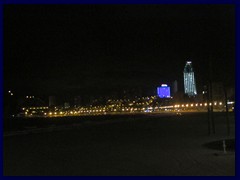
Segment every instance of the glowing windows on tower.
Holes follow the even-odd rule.
[[[160,98],[170,98],[170,88],[167,84],[163,84],[159,87],[157,87],[157,93]]]

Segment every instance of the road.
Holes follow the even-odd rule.
[[[233,113],[230,117],[231,127],[231,137],[226,137],[226,121],[223,113],[215,115],[216,130],[216,134],[209,136],[207,133],[207,113],[189,113],[181,116],[172,116],[166,117],[155,115],[124,119],[112,122],[111,121],[88,123],[55,130],[41,131],[9,136],[4,136],[4,175],[23,176],[206,176],[231,176],[235,175],[235,152],[228,151],[226,155],[220,150],[209,149],[202,145],[206,143],[227,138],[235,138],[235,122]]]

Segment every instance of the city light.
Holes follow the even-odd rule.
[[[157,93],[160,98],[170,98],[170,88],[171,87],[167,86],[167,84],[162,84],[160,88],[159,86],[157,89]]]
[[[196,84],[194,74],[193,68],[191,62],[192,61],[187,61],[185,66],[184,69],[184,93],[188,95],[189,96],[193,96],[197,95],[196,86]]]
[[[159,112],[160,113],[164,111],[170,112],[175,111],[202,111],[202,110],[206,111],[206,108],[201,108],[208,105],[210,106],[214,105],[214,109],[217,104],[222,105],[222,102],[217,102],[217,101],[205,103],[189,103],[177,104],[171,105],[171,102],[164,105],[163,103],[161,106],[160,102],[154,100],[158,100],[158,98],[155,99],[155,96],[150,96],[148,97],[143,97],[139,99],[141,101],[135,100],[125,100],[127,99],[112,100],[111,104],[105,105],[100,105],[96,106],[90,105],[86,107],[78,107],[70,108],[65,111],[61,111],[63,107],[57,106],[53,107],[52,112],[44,112],[44,110],[50,108],[45,106],[41,107],[35,106],[29,107],[25,107],[21,108],[24,112],[26,116],[30,116],[31,113],[33,117],[34,116],[39,116],[40,113],[44,116],[52,117],[52,115],[57,116],[82,116],[87,114],[94,115],[102,115],[113,112],[114,113],[144,113],[146,112],[151,113],[155,113]],[[234,104],[234,101],[229,101],[228,104]],[[35,96],[25,96],[29,98],[33,98]],[[167,102],[170,100],[166,101]],[[232,107],[231,108],[232,111]]]

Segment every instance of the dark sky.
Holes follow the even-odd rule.
[[[226,82],[228,86],[233,86],[235,82],[235,5],[5,5],[4,10],[4,84],[6,89],[12,89],[23,94],[49,94],[59,92],[72,91],[97,93],[101,91],[110,91],[115,88],[127,88],[138,87],[154,89],[162,83],[169,83],[177,79],[181,89],[183,82],[183,69],[186,61],[191,60],[195,71],[197,83],[199,90],[207,79],[207,67],[210,59],[213,64],[213,80]]]

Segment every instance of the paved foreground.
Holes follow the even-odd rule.
[[[126,119],[126,121],[120,120],[113,123],[89,123],[67,129],[49,132],[41,132],[22,135],[4,136],[4,175],[31,175],[36,176],[41,175],[52,176],[50,175],[67,176],[107,176],[111,175],[122,176],[132,175],[137,176],[194,176],[205,175],[224,176],[235,175],[235,152],[228,152],[224,155],[222,151],[205,148],[203,144],[209,142],[226,138],[226,121],[223,114],[217,114],[215,118],[216,128],[216,135],[207,136],[207,113],[198,114],[194,113],[180,116],[161,117],[160,115],[138,117]],[[234,117],[232,113],[230,117],[231,123],[231,137],[227,138],[234,138]]]

